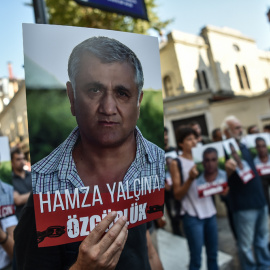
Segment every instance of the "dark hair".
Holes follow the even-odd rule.
[[[119,62],[121,63],[126,62],[132,66],[134,70],[134,79],[138,89],[138,101],[143,87],[144,82],[144,78],[143,73],[141,62],[133,51],[125,45],[119,41],[114,39],[102,36],[92,37],[83,41],[74,48],[69,58],[68,65],[68,73],[73,89],[75,95],[76,83],[76,78],[78,74],[81,58],[85,52],[89,52],[96,57],[103,63],[112,63]]]
[[[168,133],[168,128],[166,127],[164,127],[164,132]]]
[[[270,124],[268,124],[263,127],[265,129],[266,129],[270,130]]]
[[[264,141],[262,142],[266,143],[265,139],[261,137],[257,137],[255,140],[256,145],[258,141]]]
[[[15,148],[11,150],[11,160],[13,160],[15,154],[22,154],[23,153],[19,148]]]
[[[203,159],[204,159],[206,154],[215,153],[218,158],[218,153],[216,149],[213,147],[209,147],[205,149],[203,153]]]
[[[196,121],[191,121],[189,124],[190,127],[193,127],[194,125],[198,125],[200,124]]]
[[[177,129],[176,136],[177,144],[182,143],[187,136],[188,138],[188,136],[193,134],[197,139],[198,135],[197,134],[191,127],[187,126],[181,126]]]
[[[247,128],[247,132],[248,134],[252,134],[251,131],[255,126],[256,128],[256,125],[252,125]]]
[[[216,133],[219,131],[221,131],[221,129],[219,128],[215,128],[212,132],[212,138],[215,138],[216,137]]]

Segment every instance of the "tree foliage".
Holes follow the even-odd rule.
[[[119,15],[115,13],[107,12],[97,9],[89,7],[81,6],[73,0],[46,0],[46,3],[49,15],[49,24],[66,25],[75,26],[96,28],[114,30],[144,34],[147,34],[148,29],[153,29],[159,32],[169,24],[172,20],[161,21],[158,16],[156,10],[156,0],[145,0],[146,5],[148,14],[149,22],[139,19],[132,18],[128,16]]]

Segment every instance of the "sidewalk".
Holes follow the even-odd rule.
[[[164,229],[158,229],[152,234],[152,238],[153,242],[157,249],[164,268],[164,270],[184,270],[188,269],[189,257],[189,253],[187,243],[185,238],[173,235],[171,232],[171,228],[168,222]],[[218,225],[219,248],[218,257],[218,263],[221,270],[240,270],[239,262],[237,256],[237,248],[229,227],[228,223],[227,218],[223,217],[217,219]],[[201,270],[206,270],[206,263],[205,252],[203,249],[202,260],[202,266]]]

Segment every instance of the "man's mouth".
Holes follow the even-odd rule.
[[[102,120],[98,121],[98,124],[104,126],[109,126],[107,127],[114,126],[115,126],[119,124],[119,122],[109,121],[105,120]]]

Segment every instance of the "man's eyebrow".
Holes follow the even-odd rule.
[[[123,85],[116,85],[114,88],[117,90],[129,91],[130,93],[130,89]]]

